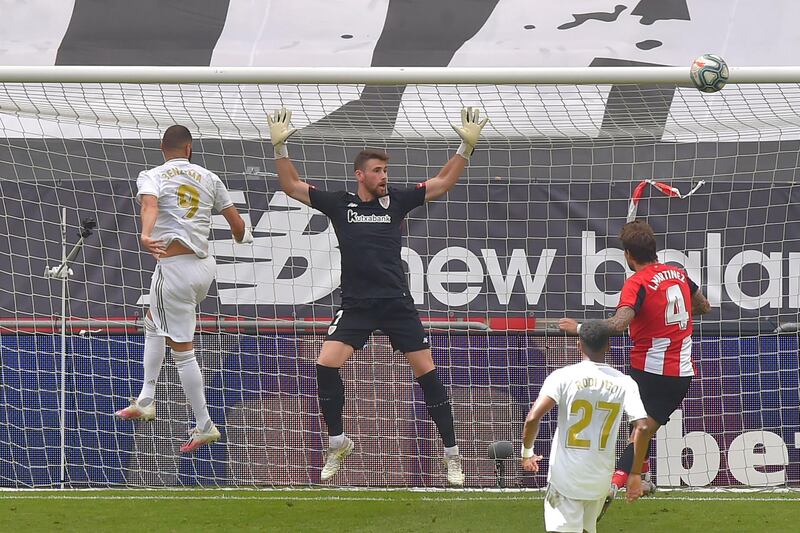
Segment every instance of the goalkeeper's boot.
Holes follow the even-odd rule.
[[[212,422],[210,429],[203,431],[196,427],[189,431],[189,440],[181,446],[180,451],[182,453],[189,453],[204,445],[213,443],[221,439],[221,434]]]
[[[462,463],[460,455],[455,455],[451,456],[445,456],[444,461],[447,471],[447,481],[450,486],[457,487],[463,487],[465,479],[462,467]]]
[[[613,482],[610,486],[609,490],[602,508],[597,518],[598,521],[604,516],[608,509],[611,505],[616,497],[618,490],[618,488]]]
[[[124,420],[137,420],[150,421],[154,420],[156,415],[155,406],[155,402],[151,401],[147,406],[140,406],[137,400],[132,398],[128,407],[115,412],[116,416]]]
[[[354,450],[354,444],[352,440],[345,436],[344,444],[336,448],[329,448],[327,454],[325,465],[324,465],[320,475],[320,480],[324,482],[333,477],[340,469],[344,461]]]

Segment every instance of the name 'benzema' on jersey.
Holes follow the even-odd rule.
[[[212,210],[219,212],[233,204],[227,189],[216,174],[198,165],[193,164],[186,159],[178,158],[167,162],[150,170],[141,172],[137,180],[137,201],[144,195],[152,195],[157,197],[159,210],[152,237],[163,241],[166,247],[176,238],[202,259],[208,256],[208,237],[210,233]]]

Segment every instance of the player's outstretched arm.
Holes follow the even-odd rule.
[[[426,190],[425,201],[431,201],[445,194],[457,183],[480,137],[481,132],[488,120],[488,116],[480,120],[480,111],[476,108],[468,107],[461,110],[461,127],[451,124],[451,126],[463,141],[455,154],[442,168],[437,175],[426,182]]]
[[[538,436],[541,420],[556,404],[555,400],[546,395],[540,395],[534,403],[526,418],[523,429],[522,458],[522,466],[524,470],[532,472],[538,472],[539,468],[538,462],[544,457],[542,455],[538,455],[533,452],[533,447],[536,437]]]
[[[286,143],[287,139],[297,130],[290,125],[292,111],[281,108],[266,116],[270,129],[270,135],[274,150],[275,160],[278,176],[278,180],[282,190],[289,196],[310,206],[309,185],[302,181],[295,167],[289,158]]]
[[[701,315],[705,314],[709,312],[711,308],[710,303],[700,289],[698,289],[693,293],[691,297],[692,315]]]
[[[247,227],[235,206],[230,206],[220,211],[228,223],[235,241],[240,244],[249,244],[253,243],[253,236],[251,230]]]
[[[609,328],[616,334],[623,333],[628,327],[635,316],[635,311],[630,307],[625,306],[618,308],[614,316],[605,321]],[[566,333],[576,335],[578,332],[579,323],[574,319],[570,318],[563,318],[559,320],[559,329]]]
[[[635,312],[633,308],[626,306],[624,306],[617,309],[615,315],[605,320],[607,325],[611,328],[612,332],[619,334],[625,332],[635,316]]]

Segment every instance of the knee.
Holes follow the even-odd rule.
[[[645,426],[644,431],[648,438],[649,439],[653,437],[657,432],[660,426],[660,424],[655,420],[649,417],[645,420]]]
[[[190,363],[195,360],[195,354],[193,349],[182,351],[174,350],[173,348],[172,353],[173,360],[175,361],[176,366],[180,367]]]

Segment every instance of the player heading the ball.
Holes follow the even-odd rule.
[[[443,442],[448,484],[455,486],[464,485],[464,476],[455,435],[452,411],[447,391],[437,375],[428,340],[409,290],[401,259],[401,224],[410,211],[447,193],[458,181],[488,119],[481,119],[479,109],[466,108],[461,111],[461,126],[452,125],[462,141],[456,153],[434,177],[414,187],[397,189],[388,185],[388,154],[379,150],[363,150],[354,159],[354,173],[357,183],[357,192],[318,190],[303,181],[288,156],[286,141],[296,130],[291,127],[291,112],[283,108],[267,116],[280,186],[287,195],[324,213],[331,221],[338,239],[341,256],[341,305],[330,324],[316,364],[319,404],[329,435],[327,457],[320,477],[323,482],[338,473],[345,458],[353,452],[354,444],[345,434],[343,426],[344,388],[339,370],[357,349],[361,349],[373,331],[379,329],[389,337],[392,347],[405,355],[422,390],[429,415],[435,423]]]
[[[236,209],[224,184],[216,174],[192,162],[192,135],[185,126],[173,125],[166,130],[160,145],[166,163],[139,174],[137,199],[141,205],[141,246],[157,260],[150,287],[149,307],[144,320],[145,333],[144,352],[144,382],[138,398],[131,400],[130,406],[115,413],[124,420],[153,420],[156,413],[154,399],[156,385],[165,356],[165,343],[170,346],[182,386],[194,414],[196,425],[190,432],[190,438],[181,448],[181,452],[190,452],[205,444],[219,440],[220,433],[210,418],[203,389],[203,378],[193,350],[197,305],[204,300],[216,273],[216,261],[209,253],[209,238],[212,211],[217,211],[225,218],[237,243],[253,243],[253,236]]]
[[[634,273],[623,286],[615,315],[604,321],[615,334],[621,334],[629,327],[633,346],[630,351],[630,375],[638,383],[641,397],[648,415],[648,442],[660,426],[667,423],[671,414],[678,408],[686,396],[695,373],[691,355],[693,326],[692,315],[702,315],[710,310],[709,302],[684,269],[658,261],[656,240],[652,228],[643,220],[635,220],[622,226],[620,236],[627,264]],[[629,443],[620,458],[610,486],[608,505],[612,502],[617,490],[624,486],[630,473],[640,467],[635,462],[632,444]],[[564,318],[559,321],[559,328],[568,333],[580,333],[582,327],[574,319]],[[647,458],[640,468],[645,473],[650,472]],[[655,486],[648,481],[645,493],[655,491]]]

